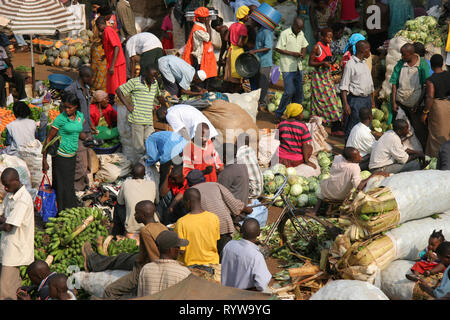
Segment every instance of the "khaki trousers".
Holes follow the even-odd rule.
[[[11,266],[2,266],[0,276],[0,300],[17,300],[17,296],[16,294],[17,290],[21,285],[22,280],[21,280],[19,267]]]
[[[132,143],[134,149],[138,160],[143,156],[145,155],[146,151],[145,147],[145,143],[148,137],[155,131],[153,125],[144,125],[131,123],[131,127]]]

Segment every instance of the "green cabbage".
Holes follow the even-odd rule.
[[[284,192],[285,195],[289,195],[291,186],[288,184],[286,184],[286,185],[283,192]]]
[[[296,184],[291,186],[290,195],[294,196],[298,196],[299,195],[303,192],[302,186],[300,184]]]
[[[271,180],[273,181],[267,181],[264,185],[264,190],[268,193],[275,193],[277,191],[277,187],[275,181]]]
[[[330,178],[330,174],[328,173],[322,173],[319,175],[319,179],[320,181]]]
[[[320,167],[327,167],[331,165],[331,160],[327,157],[325,157],[321,159],[320,158],[319,163]]]
[[[264,181],[270,181],[274,180],[275,177],[273,171],[269,169],[268,169],[264,171],[263,176]]]
[[[297,206],[300,207],[306,207],[308,205],[309,199],[308,195],[306,194],[302,194],[297,197]]]
[[[362,171],[361,172],[361,179],[364,180],[371,176],[371,172],[366,170]]]
[[[277,188],[277,189],[281,187],[283,185],[284,181],[284,180],[283,176],[278,175],[277,177],[276,175],[274,181]]]
[[[282,196],[278,196],[275,200],[275,201],[274,205],[278,207],[282,207],[284,204],[284,202],[281,197]]]
[[[286,175],[286,166],[282,164],[278,163],[279,164],[275,164],[271,169],[275,174],[278,173],[285,175]]]
[[[318,200],[317,196],[315,196],[317,195],[316,194],[312,194],[312,193],[308,195],[308,205],[311,206],[315,206],[317,204]]]
[[[374,120],[373,118],[372,123],[373,128],[381,128],[381,122],[379,120],[375,119]]]
[[[379,109],[372,109],[373,111],[373,115],[374,119],[381,121],[384,117],[384,112]]]
[[[273,103],[269,103],[267,107],[269,112],[275,112],[277,110],[278,106]]]
[[[319,185],[320,184],[314,181],[313,181],[311,182],[310,182],[308,186],[309,188],[309,192],[315,192]]]
[[[297,174],[297,172],[295,168],[291,167],[290,167],[286,169],[286,174],[289,176],[296,176]]]

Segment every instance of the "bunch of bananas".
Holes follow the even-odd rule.
[[[108,251],[108,255],[111,256],[117,255],[121,253],[136,253],[139,251],[139,247],[137,245],[136,240],[132,239],[122,239],[124,240],[113,241],[110,243],[107,249]]]

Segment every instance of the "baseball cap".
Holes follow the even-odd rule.
[[[159,251],[165,251],[168,249],[176,247],[183,247],[188,245],[189,241],[185,239],[181,239],[179,238],[177,233],[173,231],[167,230],[162,232],[161,232],[156,239],[156,243],[158,247]]]

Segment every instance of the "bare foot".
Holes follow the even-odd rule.
[[[414,274],[406,274],[405,276],[408,280],[413,281],[415,282],[420,280],[420,277]]]

